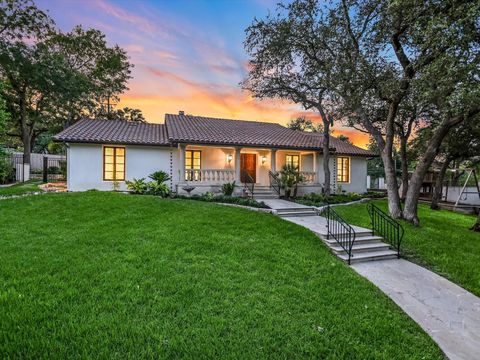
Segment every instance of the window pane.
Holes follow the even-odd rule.
[[[113,164],[114,160],[114,157],[112,156],[105,156],[105,163],[112,164]]]
[[[194,154],[194,158],[196,159],[200,159],[201,154],[200,151],[195,151]]]
[[[124,164],[116,164],[116,168],[115,171],[120,172],[124,172]]]
[[[105,180],[113,180],[113,172],[107,172],[106,170],[105,175]]]
[[[112,164],[105,164],[105,172],[113,172],[114,170],[114,165]]]
[[[116,179],[118,180],[122,180],[124,179],[124,175],[123,171],[121,172],[117,171],[116,174]]]
[[[104,148],[105,150],[105,155],[113,155],[114,153],[114,148],[110,147],[106,147]]]
[[[116,159],[116,163],[119,164],[124,164],[124,156],[118,156],[117,154]]]
[[[185,153],[186,159],[191,159],[192,157],[192,152],[190,151],[186,151]]]
[[[123,156],[125,152],[125,149],[123,148],[116,148],[116,155],[120,155]]]
[[[193,167],[197,169],[201,168],[200,167],[200,159],[194,159],[193,165],[194,165]]]

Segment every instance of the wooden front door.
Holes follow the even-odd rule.
[[[254,154],[241,154],[241,182],[244,183],[251,182],[252,180],[248,178],[249,177],[245,174],[249,174],[251,178],[252,178],[254,183],[256,182],[256,155]]]

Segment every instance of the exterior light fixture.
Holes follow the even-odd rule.
[[[232,154],[228,154],[227,157],[227,162],[230,163],[231,163],[233,158]]]
[[[262,165],[266,163],[267,159],[267,158],[265,155],[261,157],[261,159]]]

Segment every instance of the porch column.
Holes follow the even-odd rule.
[[[179,144],[180,158],[180,167],[179,171],[180,171],[179,177],[179,181],[182,182],[186,181],[185,180],[185,169],[186,165],[185,158],[185,151],[186,145],[182,144]]]
[[[276,171],[276,154],[277,150],[276,149],[272,149],[271,152],[271,170],[274,174]]]
[[[314,176],[313,183],[318,183],[318,171],[317,158],[318,154],[317,152],[313,152],[313,168]]]
[[[235,180],[237,184],[240,184],[241,182],[241,149],[243,148],[239,147],[236,147],[235,150]]]

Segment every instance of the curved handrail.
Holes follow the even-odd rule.
[[[377,234],[383,237],[397,252],[397,257],[400,258],[400,250],[401,242],[403,238],[404,234],[404,229],[402,225],[388,214],[386,213],[373,203],[368,203],[367,208],[371,221],[373,235]]]
[[[271,171],[269,171],[269,177],[270,187],[272,188],[276,191],[278,195],[280,195],[281,185],[280,179],[279,179],[278,175],[274,173]]]
[[[348,264],[350,265],[352,254],[352,250],[356,237],[356,233],[352,226],[349,224],[328,204],[327,206],[322,209],[321,215],[327,219],[327,236],[332,238],[344,249],[348,256]]]
[[[244,181],[244,189],[249,191],[251,195],[252,200],[254,196],[254,187],[255,185],[254,180],[250,174],[247,171],[243,170],[241,174],[242,174],[243,179],[247,181]]]

